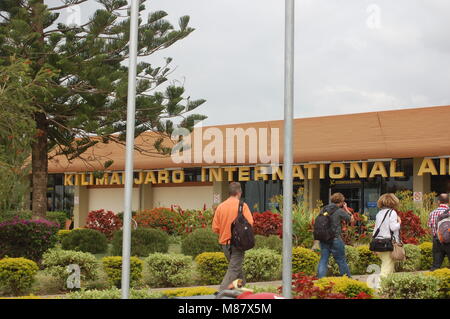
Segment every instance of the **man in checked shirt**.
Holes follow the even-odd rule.
[[[449,195],[445,193],[438,195],[439,207],[430,213],[428,223],[428,225],[431,229],[433,237],[433,245],[432,249],[433,261],[431,271],[441,268],[443,262],[446,255],[450,262],[450,244],[442,244],[439,240],[437,236],[437,220],[440,215],[446,212],[449,208]]]

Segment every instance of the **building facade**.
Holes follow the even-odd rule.
[[[305,200],[310,207],[315,207],[318,202],[327,203],[331,193],[339,191],[345,195],[348,205],[356,211],[372,216],[377,213],[376,202],[382,193],[404,190],[413,190],[415,201],[420,204],[423,194],[431,192],[450,193],[450,107],[444,106],[302,119],[295,120],[294,143],[294,193]],[[165,206],[178,205],[184,208],[209,208],[227,198],[227,186],[230,181],[240,181],[243,186],[245,200],[253,211],[262,211],[277,208],[274,196],[282,194],[283,166],[282,161],[282,120],[201,128],[200,132],[191,133],[191,148],[179,153],[186,161],[170,156],[154,155],[153,147],[155,138],[151,133],[145,134],[135,140],[140,151],[136,151],[133,196],[133,211]],[[49,164],[50,179],[48,195],[49,210],[67,210],[73,212],[76,227],[83,226],[89,211],[99,209],[111,210],[117,213],[123,211],[124,185],[124,147],[115,143],[105,144],[99,143],[86,153],[85,159],[78,159],[70,162],[62,156],[56,156]],[[102,169],[102,163],[107,160],[113,163],[107,170]],[[261,150],[265,146],[264,155],[277,153],[277,157],[261,156]],[[251,150],[255,144],[258,156],[252,156]],[[217,144],[218,136],[224,137],[223,142]],[[231,137],[225,133],[234,132]]]

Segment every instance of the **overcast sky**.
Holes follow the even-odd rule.
[[[450,104],[450,0],[296,0],[295,117],[305,117]],[[205,98],[208,102],[197,111],[208,116],[207,125],[283,119],[284,4],[284,0],[151,0],[146,2],[149,10],[166,10],[172,23],[177,23],[179,16],[190,15],[192,25],[196,30],[192,35],[170,48],[152,56],[149,61],[156,64],[161,63],[163,57],[173,57],[176,70],[172,78],[184,81],[187,92],[192,98]],[[83,16],[94,8],[95,0],[89,0],[87,7],[83,7]],[[47,0],[53,3],[59,0]]]

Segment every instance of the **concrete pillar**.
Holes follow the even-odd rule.
[[[314,171],[312,179],[306,179],[304,185],[304,196],[305,200],[308,205],[309,208],[313,209],[317,206],[317,201],[320,200],[320,184],[319,169],[314,167],[313,171]]]
[[[213,182],[213,197],[211,201],[212,205],[217,205],[221,203],[223,201],[228,198],[229,194],[228,193],[229,182],[225,181],[220,182],[216,181],[217,182]]]
[[[414,158],[413,161],[413,192],[417,194],[417,193],[421,193],[421,195],[428,193],[431,191],[431,175],[428,173],[426,173],[422,176],[418,176],[418,174],[423,158]],[[420,201],[416,201],[417,204],[422,204],[422,202]]]
[[[87,218],[89,211],[89,189],[85,186],[74,186],[74,207],[73,211],[74,219],[74,228],[79,228],[85,226]]]
[[[140,195],[139,210],[149,210],[153,208],[153,188],[152,184],[144,184],[140,185]]]

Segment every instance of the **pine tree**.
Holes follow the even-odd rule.
[[[128,5],[126,0],[97,0],[100,7],[83,25],[65,24],[58,19],[65,9],[78,7],[88,0],[61,0],[61,6],[50,7],[44,4],[44,0],[0,0],[0,65],[8,65],[10,56],[31,61],[32,77],[46,69],[53,74],[48,90],[51,96],[36,96],[31,104],[37,110],[33,113],[36,130],[35,138],[32,144],[32,167],[33,213],[37,216],[45,216],[47,207],[46,197],[49,156],[66,155],[69,160],[82,157],[84,152],[97,143],[124,143],[125,136],[128,69],[126,65],[128,57],[129,28]],[[154,131],[161,135],[148,154],[170,151],[162,143],[163,136],[169,136],[176,126],[192,129],[193,123],[206,117],[191,112],[206,101],[184,98],[185,92],[182,86],[168,83],[171,59],[166,57],[164,65],[157,67],[145,62],[140,61],[138,68],[136,112],[136,136],[146,131]],[[173,44],[186,37],[195,30],[189,26],[189,16],[179,18],[179,25],[176,29],[166,18],[168,13],[161,11],[153,12],[144,17],[146,0],[140,0],[139,57],[146,57]],[[104,163],[106,168],[111,163]]]

